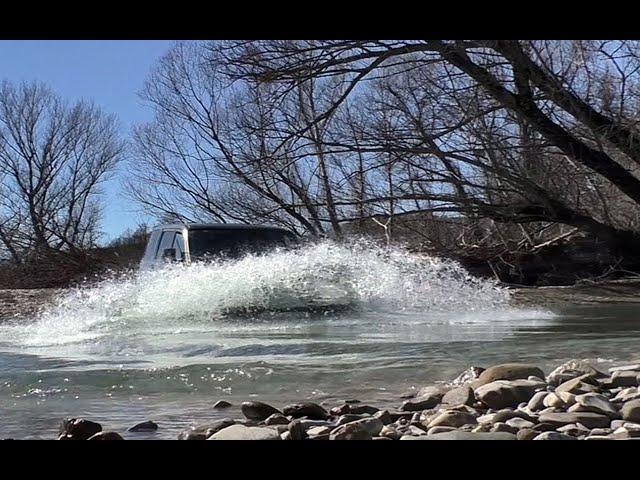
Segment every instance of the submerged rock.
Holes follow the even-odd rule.
[[[128,429],[129,432],[146,432],[157,431],[158,427],[158,426],[155,422],[151,421],[147,421],[139,423],[133,426]]]
[[[88,438],[88,440],[124,440],[124,439],[119,433],[111,431],[106,432],[102,431],[95,434]]]
[[[306,417],[315,420],[324,420],[329,417],[329,413],[321,406],[315,403],[309,402],[288,405],[283,408],[282,413],[287,416],[290,416],[294,418]]]
[[[97,433],[102,431],[102,427],[99,423],[90,421],[85,419],[79,419],[71,418],[63,421],[59,433],[59,440],[86,440]]]
[[[229,402],[224,400],[218,400],[213,406],[214,409],[225,409],[230,407],[233,405]]]
[[[270,416],[274,414],[283,414],[279,410],[265,403],[257,401],[253,401],[249,402],[243,402],[241,405],[241,410],[243,414],[247,419],[260,421],[264,421]]]

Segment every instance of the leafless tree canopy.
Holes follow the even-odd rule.
[[[640,223],[640,153],[638,123],[640,100],[640,43],[626,41],[269,41],[182,43],[161,61],[147,83],[143,97],[155,107],[155,121],[137,129],[134,177],[129,189],[137,200],[156,216],[276,223],[314,235],[344,235],[345,230],[374,224],[391,238],[393,226],[409,213],[432,219],[462,219],[469,227],[455,241],[477,243],[488,237],[534,249],[550,240],[581,232],[627,245],[636,244]]]
[[[98,222],[100,218],[99,186],[114,169],[123,152],[123,143],[119,138],[115,118],[105,114],[93,104],[84,102],[68,105],[41,84],[25,84],[16,86],[4,81],[0,86],[0,251],[17,263],[54,251],[74,252],[94,245],[98,234]]]

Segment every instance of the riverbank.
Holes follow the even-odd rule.
[[[232,407],[231,403],[221,400],[211,406],[213,421],[193,426],[177,435],[179,440],[617,440],[640,439],[640,364],[618,365],[603,372],[582,361],[571,361],[559,366],[547,374],[535,365],[513,363],[496,365],[486,368],[471,367],[450,382],[432,385],[399,396],[404,400],[394,409],[383,409],[356,399],[347,400],[331,408],[312,402],[275,406],[254,400],[241,403],[242,418],[220,418],[220,412]],[[123,434],[131,438],[156,432],[163,427],[151,420],[133,426],[126,432],[114,432],[89,419],[67,419],[62,423],[58,438],[62,440],[123,440]]]
[[[46,288],[42,289],[0,289],[0,322],[26,318],[35,314],[41,309],[54,300],[57,295],[65,290],[62,289]]]

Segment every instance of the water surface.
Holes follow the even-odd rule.
[[[355,398],[381,406],[399,406],[401,393],[433,382],[450,380],[470,365],[484,366],[507,361],[532,362],[546,370],[572,358],[587,359],[606,368],[611,362],[637,360],[640,325],[636,305],[552,303],[518,306],[507,291],[490,282],[474,279],[454,263],[397,250],[382,250],[366,244],[348,247],[322,243],[296,252],[279,252],[263,257],[250,257],[237,262],[171,268],[115,279],[67,293],[54,305],[28,321],[0,326],[0,438],[54,438],[61,418],[82,416],[102,423],[105,429],[121,431],[140,421],[151,419],[161,426],[156,434],[128,434],[127,438],[175,438],[182,429],[226,416],[240,415],[237,407],[218,413],[211,405],[222,398],[236,405],[247,399],[259,399],[280,407],[289,402],[311,399],[333,406],[343,399]]]

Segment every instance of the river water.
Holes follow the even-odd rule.
[[[55,438],[62,417],[84,417],[102,423],[104,428],[121,432],[135,423],[151,419],[161,426],[154,434],[126,434],[124,438],[175,438],[182,429],[219,418],[240,416],[237,406],[220,413],[211,407],[219,398],[235,404],[257,398],[277,406],[308,399],[334,406],[342,400],[356,398],[378,406],[399,406],[403,392],[434,382],[449,380],[471,365],[483,366],[508,361],[531,362],[547,370],[569,359],[586,359],[605,368],[612,363],[637,360],[640,331],[638,307],[632,304],[575,304],[569,301],[520,306],[507,291],[491,282],[472,278],[457,264],[396,249],[381,249],[365,243],[346,246],[322,243],[291,252],[281,252],[229,262],[170,267],[160,271],[130,274],[68,292],[31,319],[0,324],[0,438]]]

